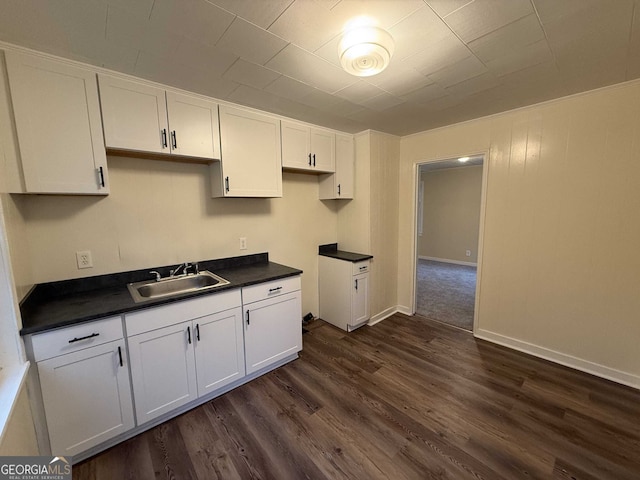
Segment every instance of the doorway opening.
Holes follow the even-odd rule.
[[[419,164],[417,179],[416,258],[414,311],[418,315],[473,332],[475,313],[483,184],[484,154],[464,157]]]

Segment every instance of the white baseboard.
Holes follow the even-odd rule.
[[[424,260],[429,260],[434,261],[459,265],[477,267],[477,263],[471,262],[460,261],[449,259],[425,256],[420,256],[417,258]]]
[[[374,325],[388,318],[398,312],[398,306],[393,306],[395,307],[390,307],[375,315],[370,318],[367,324],[369,326]]]
[[[640,390],[640,376],[608,367],[589,361],[519,340],[482,329],[478,329],[474,334],[475,337],[484,340],[497,344],[525,353],[584,372],[618,383]]]

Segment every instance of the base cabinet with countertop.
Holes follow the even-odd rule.
[[[301,307],[301,288],[300,277],[294,277],[242,288],[245,329],[245,350],[247,374],[256,372],[281,359],[297,354],[302,348]]]
[[[231,282],[218,291],[153,302],[147,305],[134,303],[122,278],[136,280],[136,275],[146,275],[148,271],[132,272],[96,277],[96,290],[74,292],[75,288],[88,282],[72,280],[36,286],[33,303],[28,296],[21,306],[24,322],[24,338],[28,356],[38,367],[31,370],[28,382],[40,450],[43,454],[70,455],[76,463],[241,385],[296,358],[302,347],[300,270],[269,262],[267,253],[242,257],[201,262],[207,267],[221,272]],[[81,311],[97,312],[102,307],[121,313],[68,325]],[[52,316],[61,324],[49,323]],[[64,292],[66,302],[60,299],[60,292]]]
[[[365,324],[370,319],[369,300],[369,273],[371,256],[346,252],[334,251],[328,256],[321,253],[319,257],[319,314],[320,318],[346,331],[351,331]]]
[[[129,372],[121,318],[113,317],[107,319],[39,334],[32,337],[33,356],[36,360],[45,412],[51,453],[60,456],[73,456],[127,431],[135,427]]]
[[[241,295],[238,289],[131,313],[125,315],[125,319],[131,364],[131,371],[137,422],[142,424],[184,405],[245,375],[243,356],[243,348],[241,318]],[[217,345],[224,345],[225,349],[217,350]]]

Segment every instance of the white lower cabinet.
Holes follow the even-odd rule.
[[[366,323],[370,319],[369,302],[369,260],[353,262],[326,256],[319,256],[319,300],[320,318],[344,330],[351,331]]]
[[[245,352],[247,375],[258,371],[278,361],[294,355],[302,349],[301,304],[300,277],[294,277],[250,287],[243,289],[243,307],[245,319]]]
[[[125,315],[127,328],[136,416],[139,424],[143,424],[178,408],[245,376],[240,289],[148,309]]]
[[[128,338],[136,413],[138,423],[142,424],[183,405],[197,398],[195,362],[193,343],[188,341],[188,335],[191,335],[191,321],[148,332]]]
[[[44,356],[50,357],[37,362],[50,445],[52,454],[60,456],[73,456],[134,428],[134,421],[129,372],[120,316],[96,323],[96,327],[86,334],[86,325],[55,330],[34,336],[34,355],[37,359]],[[113,341],[109,336],[114,336],[119,327],[119,339]],[[54,348],[60,352],[72,350],[68,353],[55,356]],[[105,343],[99,343],[104,340],[112,340]]]
[[[198,396],[202,396],[227,385],[245,376],[245,366],[242,323],[242,310],[238,308],[207,316],[194,321],[196,370]]]

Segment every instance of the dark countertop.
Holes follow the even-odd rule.
[[[355,263],[355,262],[366,261],[374,257],[370,255],[338,250],[337,242],[332,244],[320,245],[319,248],[319,255],[338,259]]]
[[[140,303],[134,302],[127,288],[127,283],[154,279],[149,270],[158,270],[164,277],[168,276],[168,271],[176,265],[55,282],[37,285],[22,302],[20,307],[23,326],[19,334],[26,335],[124,313],[204,295],[208,295],[227,290],[301,274],[301,270],[289,267],[269,261],[267,253],[198,262],[201,271],[208,270],[228,280],[231,284],[212,290],[178,295]]]

